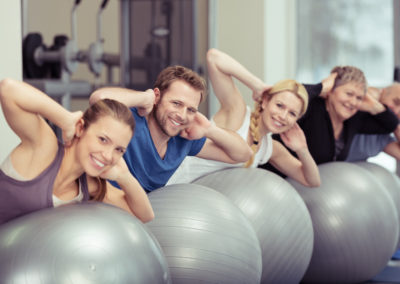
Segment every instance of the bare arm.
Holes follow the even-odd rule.
[[[107,193],[104,202],[112,204],[125,210],[134,215],[144,223],[151,221],[154,217],[154,213],[147,195],[139,183],[131,174],[123,158],[121,158],[118,163],[101,177],[114,180],[118,183],[122,190],[115,187],[109,183],[107,183]]]
[[[283,142],[297,154],[298,158],[297,160],[280,142],[273,140],[273,152],[269,162],[280,171],[286,175],[306,186],[313,187],[320,186],[320,177],[318,168],[308,149],[304,135],[304,134],[297,124],[288,131],[281,135]]]
[[[43,118],[47,119],[62,129],[68,140],[73,138],[75,131],[75,125],[78,120],[82,116],[82,112],[71,113],[51,98],[39,90],[23,82],[10,79],[4,79],[0,84],[0,99],[4,115],[8,123],[13,130],[20,138],[22,144],[28,144],[33,147],[42,145],[48,139],[56,139],[55,135]]]
[[[393,157],[397,160],[400,160],[400,143],[399,141],[395,141],[388,144],[387,144],[383,151],[389,155]]]
[[[386,146],[383,151],[389,155],[393,157],[398,160],[400,160],[400,124],[393,133],[394,133],[395,136],[397,141],[394,141],[386,145]]]
[[[250,159],[253,152],[245,140],[244,140],[234,131],[221,128],[212,123],[202,114],[198,112],[191,126],[182,131],[180,135],[182,137],[190,140],[199,139],[203,137],[207,138],[205,144],[200,152],[196,156],[201,158],[215,160],[228,163],[236,163],[245,162]]]
[[[129,107],[137,107],[140,116],[145,116],[150,113],[153,108],[155,98],[154,91],[150,89],[146,90],[145,92],[132,90],[130,89],[114,87],[106,87],[95,90],[91,95],[89,99],[89,103],[92,104],[99,100],[108,98],[118,101],[124,104]]]
[[[247,70],[246,68],[233,58],[225,53],[216,49],[210,49],[207,54],[207,64],[209,77],[216,96],[220,102],[221,106],[219,110],[214,117],[214,120],[218,126],[236,131],[241,126],[246,110],[246,104],[234,82],[233,78],[237,79],[248,87],[253,91],[253,98],[258,101],[261,97],[263,92],[271,88]]]

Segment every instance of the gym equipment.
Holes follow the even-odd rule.
[[[261,275],[261,252],[259,242],[252,226],[239,209],[223,195],[210,188],[194,184],[175,184],[158,189],[149,193],[149,197],[156,217],[153,221],[146,224],[155,236],[160,244],[168,263],[173,283],[259,283]]]
[[[118,66],[120,59],[118,55],[106,54],[103,50],[103,40],[101,36],[101,19],[102,13],[109,0],[103,0],[97,14],[97,32],[96,41],[90,45],[87,50],[78,50],[77,45],[77,35],[76,14],[77,8],[81,1],[75,0],[71,15],[71,40],[64,35],[56,36],[52,47],[48,48],[44,45],[40,34],[36,33],[28,34],[23,41],[23,56],[26,79],[35,78],[45,78],[49,71],[50,66],[56,69],[57,78],[61,78],[64,70],[67,74],[71,74],[76,71],[77,67],[80,62],[87,62],[89,69],[95,76],[99,76],[105,63],[109,66]]]
[[[314,247],[311,261],[302,282],[307,283],[359,283],[370,279],[381,271],[386,265],[395,250],[399,235],[399,224],[395,206],[392,199],[380,183],[370,175],[368,171],[352,163],[340,162],[332,162],[319,165],[322,186],[315,188],[307,188],[289,178],[287,179],[297,190],[305,202],[312,218],[314,230]]]
[[[171,283],[169,272],[165,258],[158,243],[145,226],[136,218],[119,208],[99,202],[86,202],[41,210],[15,219],[0,226],[0,283],[7,283],[103,283]]]
[[[299,283],[307,268],[311,258],[313,246],[313,229],[310,215],[302,199],[289,183],[274,173],[260,169],[231,168],[209,174],[198,179],[194,183],[213,188],[225,195],[240,208],[253,226],[260,242],[263,266],[261,283]]]
[[[355,164],[362,167],[370,172],[378,181],[382,183],[388,192],[394,202],[397,210],[397,214],[400,219],[400,180],[398,176],[381,166],[374,163],[366,162],[356,162]],[[400,248],[400,235],[396,248]]]

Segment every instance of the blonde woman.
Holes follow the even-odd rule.
[[[252,74],[238,62],[230,56],[216,49],[212,49],[207,52],[208,73],[215,93],[220,103],[220,108],[213,118],[213,123],[220,127],[235,131],[253,148],[253,156],[247,163],[237,164],[235,166],[255,167],[268,161],[287,175],[306,186],[315,187],[320,185],[320,179],[318,169],[309,152],[304,135],[296,122],[306,111],[308,103],[308,95],[303,85],[293,80],[283,80],[270,87]],[[211,172],[225,168],[232,167],[232,165],[188,157],[184,161],[169,181],[168,184],[191,182],[201,176]],[[253,113],[245,102],[234,82],[234,78],[238,79],[253,91],[253,98],[256,102]],[[275,133],[279,133],[287,147],[296,153],[299,158],[295,158],[280,142],[272,140],[271,135]]]
[[[298,122],[304,132],[312,156],[317,164],[335,161],[345,161],[349,154],[349,149],[354,137],[357,133],[374,134],[385,134],[393,132],[396,128],[398,124],[398,120],[395,114],[385,105],[367,93],[367,83],[363,72],[359,69],[353,66],[337,66],[332,69],[329,77],[320,84],[312,86],[307,86],[310,97],[310,101],[308,109],[306,113]]]

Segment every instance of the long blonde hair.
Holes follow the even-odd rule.
[[[282,92],[288,91],[292,93],[298,97],[302,102],[302,108],[300,113],[299,118],[306,112],[308,105],[308,94],[304,86],[296,81],[291,79],[285,79],[287,80],[282,80],[276,83],[272,88],[267,91],[263,93],[261,100],[255,103],[255,106],[250,118],[250,133],[253,139],[253,142],[251,146],[253,153],[252,157],[248,160],[244,166],[247,168],[251,166],[254,160],[255,155],[257,151],[258,144],[261,140],[259,130],[259,126],[260,116],[263,110],[262,107],[262,101],[265,99],[270,101],[273,96]]]

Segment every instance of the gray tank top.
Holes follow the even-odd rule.
[[[54,182],[60,167],[64,154],[64,146],[59,142],[59,149],[53,162],[40,174],[32,180],[22,181],[17,180],[8,176],[0,169],[0,224],[12,219],[31,212],[46,208],[53,207],[53,202],[52,195]],[[78,179],[84,196],[83,200],[85,201],[89,199],[89,195],[86,177],[85,173]]]

